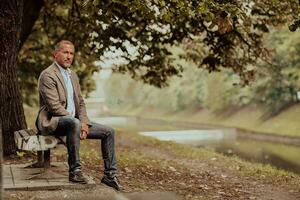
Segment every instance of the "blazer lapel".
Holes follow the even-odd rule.
[[[57,65],[54,63],[53,66],[53,70],[55,73],[55,74],[58,78],[63,86],[64,90],[64,91],[67,97],[67,91],[64,79]]]
[[[79,103],[79,92],[81,92],[76,89],[78,88],[77,84],[79,84],[76,80],[74,72],[71,72],[71,81],[73,88],[74,96],[73,96],[75,107],[75,112],[77,116],[78,114],[78,112],[80,108]]]
[[[71,81],[73,88],[74,94],[74,98],[78,96],[78,94],[76,82],[74,74],[74,72],[71,72],[71,76],[69,77],[71,77]]]

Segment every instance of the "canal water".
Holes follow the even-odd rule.
[[[173,141],[179,143],[187,144],[217,152],[230,156],[237,156],[248,161],[269,164],[275,167],[300,174],[300,161],[299,157],[300,153],[300,147],[296,146],[249,139],[244,138],[242,134],[238,133],[234,128],[217,128],[213,126],[188,123],[169,122],[160,120],[153,120],[131,117],[104,117],[102,118],[93,118],[93,121],[115,127],[129,128],[138,132],[143,135],[158,138],[156,139],[167,141]]]

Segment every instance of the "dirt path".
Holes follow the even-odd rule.
[[[252,199],[285,200],[300,199],[300,188],[290,188],[283,185],[277,185],[276,180],[266,180],[264,177],[260,178],[242,175],[239,173],[234,173],[238,170],[226,168],[217,158],[211,158],[210,162],[205,162],[202,160],[179,155],[165,149],[159,148],[151,144],[139,143],[131,137],[122,136],[125,138],[123,138],[119,144],[124,149],[136,152],[146,157],[147,156],[162,159],[167,168],[165,174],[163,170],[159,172],[173,184],[169,185],[167,181],[163,181],[163,185],[168,185],[176,191],[187,199],[199,199],[203,198],[214,199]],[[151,187],[151,181],[147,182],[147,187]],[[150,173],[149,176],[155,176],[155,173]],[[157,183],[154,181],[153,189]],[[157,180],[161,180],[159,176]],[[278,180],[281,184],[283,182]],[[299,180],[299,177],[295,178]]]
[[[119,178],[124,186],[126,193],[116,195],[114,191],[99,184],[94,189],[76,191],[72,190],[54,191],[16,191],[6,192],[7,199],[101,199],[100,196],[104,199],[141,199],[146,200],[147,196],[136,198],[130,195],[135,193],[148,192],[171,192],[166,194],[171,196],[175,193],[184,199],[226,199],[244,199],[283,200],[292,200],[300,199],[300,188],[294,187],[289,184],[285,185],[285,181],[280,178],[271,179],[263,176],[260,177],[247,175],[240,173],[238,168],[225,164],[221,157],[215,157],[207,158],[207,156],[199,157],[176,152],[173,148],[180,147],[166,142],[161,142],[143,137],[127,131],[122,131],[117,133],[117,153],[119,164]],[[84,172],[96,178],[98,183],[102,173],[102,162],[100,158],[99,147],[99,141],[83,141],[81,147],[81,155]],[[66,159],[66,150],[57,150],[51,159],[65,161]],[[295,175],[294,179],[298,184],[300,181],[300,177]],[[169,198],[174,199],[174,196]]]

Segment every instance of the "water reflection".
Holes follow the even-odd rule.
[[[259,141],[247,140],[240,138],[236,138],[238,139],[232,141],[222,142],[218,144],[202,145],[196,145],[199,147],[203,147],[230,156],[236,155],[246,160],[253,162],[257,162],[265,164],[269,164],[278,168],[283,169],[297,173],[300,173],[300,160],[297,158],[300,154],[300,148],[298,147],[280,144],[276,143],[265,142]]]
[[[140,132],[142,135],[154,137],[160,140],[167,141],[174,141],[180,143],[186,143],[199,145],[200,144],[206,144],[209,142],[216,141],[220,141],[233,140],[237,137],[235,132],[227,132],[223,130],[219,129],[214,129],[216,130],[187,130],[165,131],[156,131]]]

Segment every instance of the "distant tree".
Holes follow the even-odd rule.
[[[296,103],[296,92],[300,90],[300,85],[299,81],[300,71],[299,69],[300,65],[300,34],[288,32],[286,29],[279,29],[277,30],[273,30],[266,38],[266,45],[271,49],[273,49],[272,55],[272,59],[267,63],[263,62],[258,64],[261,69],[260,81],[257,82],[254,87],[253,102],[257,103],[263,107],[266,111],[266,117],[274,116],[284,109]]]
[[[4,147],[4,155],[14,153],[13,131],[22,128],[26,127],[21,97],[17,82],[17,55],[21,48],[19,64],[23,91],[27,91],[26,85],[35,86],[37,76],[43,67],[50,63],[51,57],[49,53],[57,41],[63,38],[73,40],[78,50],[76,67],[83,79],[90,76],[96,69],[91,62],[97,59],[104,60],[108,51],[120,52],[126,64],[118,65],[115,70],[123,73],[127,72],[134,78],[159,87],[167,85],[169,76],[180,75],[182,68],[170,55],[169,47],[180,44],[184,41],[192,41],[196,38],[201,38],[208,52],[204,58],[194,60],[200,66],[212,71],[219,70],[221,66],[231,68],[247,82],[248,76],[246,65],[266,56],[268,51],[262,46],[262,39],[263,33],[268,31],[269,26],[300,18],[293,13],[299,13],[299,2],[295,0],[284,1],[274,0],[251,0],[247,1],[227,0],[223,1],[217,0],[191,0],[187,1],[179,0],[88,0],[81,1],[73,0],[65,1],[61,0],[2,0],[0,4],[0,39],[1,89],[0,93],[1,105],[0,118],[3,123]],[[84,87],[88,92],[93,86],[93,82],[87,78],[81,83],[89,83]]]

